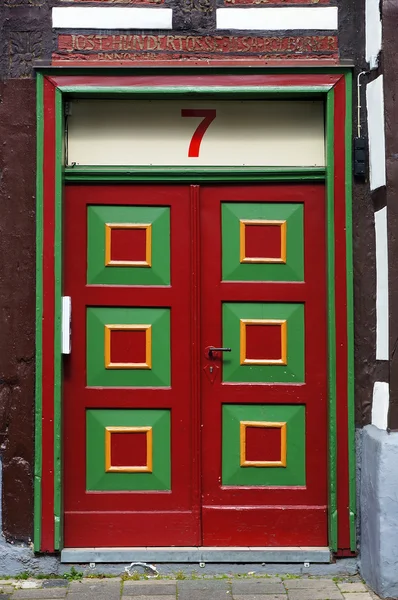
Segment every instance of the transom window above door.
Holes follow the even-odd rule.
[[[319,101],[272,101],[219,101],[167,100],[163,101],[109,100],[76,100],[71,103],[68,120],[68,165],[127,166],[225,166],[290,167],[294,166],[325,167],[324,128],[324,116],[323,103]]]

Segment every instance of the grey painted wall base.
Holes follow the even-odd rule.
[[[358,571],[358,564],[356,559],[340,559],[333,563],[318,564],[311,561],[307,567],[303,563],[269,563],[265,562],[251,563],[210,563],[201,561],[189,563],[163,563],[156,565],[160,576],[172,576],[181,571],[188,576],[195,573],[202,576],[207,576],[229,574],[281,575],[285,574],[323,576],[340,576],[355,575]],[[7,543],[2,535],[1,507],[2,487],[2,466],[0,457],[0,575],[14,576],[27,571],[33,575],[44,574],[61,575],[69,571],[72,566],[86,575],[90,574],[94,575],[109,574],[119,575],[125,572],[125,568],[129,566],[131,557],[122,557],[127,562],[115,563],[99,563],[92,561],[86,563],[64,564],[60,562],[60,556],[35,555],[31,545],[16,545]],[[195,560],[199,560],[196,555]]]
[[[360,565],[361,573],[366,582],[380,595],[385,598],[398,598],[398,433],[388,433],[371,425],[364,427],[362,439],[362,467],[360,493],[361,519]]]

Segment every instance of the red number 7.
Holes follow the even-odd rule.
[[[181,109],[181,117],[203,117],[203,121],[201,121],[193,134],[189,147],[188,153],[188,157],[199,157],[200,145],[204,135],[207,130],[209,126],[216,117],[216,109]]]

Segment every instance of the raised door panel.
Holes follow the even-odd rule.
[[[64,362],[65,545],[71,547],[98,546],[196,545],[200,542],[199,512],[194,440],[194,409],[188,399],[191,384],[190,289],[191,283],[189,187],[131,186],[70,186],[65,189],[65,271],[64,294],[72,297],[72,354]]]
[[[226,350],[204,355],[202,374],[203,404],[203,541],[204,545],[283,546],[307,545],[318,546],[327,545],[327,453],[326,322],[324,192],[323,186],[281,186],[209,187],[202,190],[202,217],[203,347],[216,346]]]

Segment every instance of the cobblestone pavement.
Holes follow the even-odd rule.
[[[66,579],[30,580],[20,581],[8,579],[0,580],[0,600],[57,600],[61,599],[72,600],[232,600],[374,600],[378,598],[358,577],[342,578],[318,578],[283,576],[256,578],[241,577],[202,579],[184,579],[176,581],[171,579],[147,580],[138,580],[115,578],[96,579],[90,578],[70,582]]]

